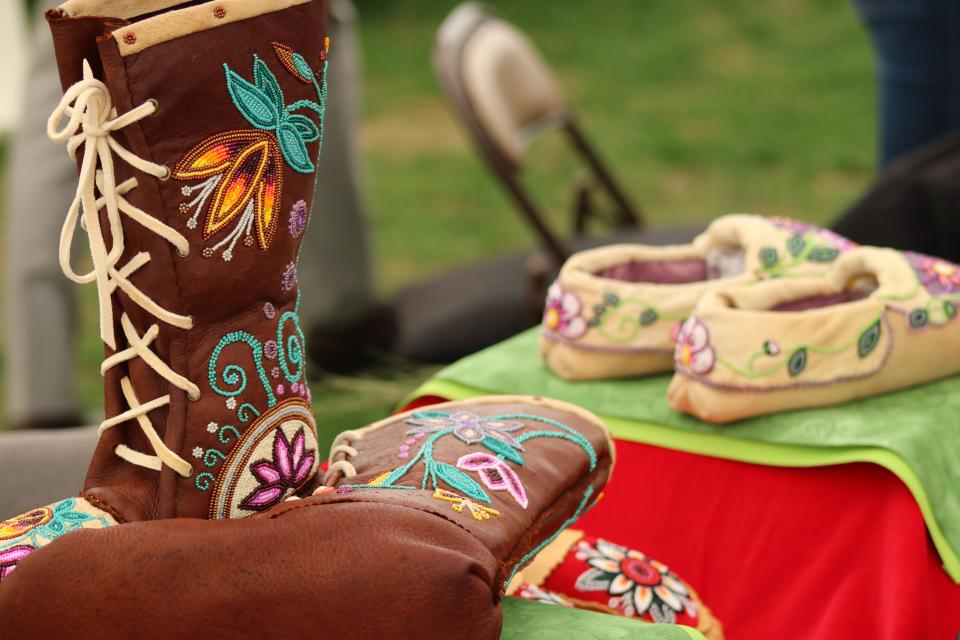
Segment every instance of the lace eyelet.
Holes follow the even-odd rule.
[[[186,475],[182,477],[187,478],[192,477],[194,473],[194,469],[192,465],[191,464]]]
[[[161,181],[166,181],[170,179],[172,175],[172,171],[169,167],[164,165],[163,167],[165,171],[163,175],[157,178]]]

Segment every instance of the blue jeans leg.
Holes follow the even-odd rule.
[[[885,166],[897,157],[928,142],[960,128],[960,0],[856,0],[856,6],[870,34],[875,51],[879,93],[881,165]]]

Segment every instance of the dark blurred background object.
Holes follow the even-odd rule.
[[[832,227],[835,231],[859,243],[913,251],[943,258],[954,263],[960,262],[960,159],[960,134],[954,133],[898,157],[882,175],[873,187],[849,209]]]
[[[857,242],[925,253],[956,262],[960,261],[960,140],[956,133],[960,127],[960,3],[953,0],[856,0],[855,4],[872,40],[878,85],[880,165],[883,171],[876,184],[833,225],[833,229]]]
[[[878,87],[880,166],[886,167],[899,157],[960,128],[960,4],[954,0],[854,0],[857,10],[870,35],[873,46]]]
[[[77,381],[73,368],[78,319],[75,289],[63,274],[58,261],[57,245],[60,229],[76,187],[76,167],[58,145],[51,143],[46,134],[47,119],[60,100],[62,93],[48,26],[40,17],[40,10],[53,8],[59,3],[54,0],[44,0],[32,6],[34,19],[29,46],[30,60],[21,110],[21,120],[10,139],[6,201],[7,247],[5,254],[5,310],[7,419],[14,427],[67,427],[82,424]]]

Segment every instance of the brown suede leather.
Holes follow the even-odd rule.
[[[581,434],[596,457],[592,466],[584,447],[568,439],[541,437],[522,441],[523,466],[509,461],[526,490],[526,509],[506,492],[487,489],[496,514],[480,521],[433,497],[433,489],[346,489],[348,480],[331,474],[341,487],[304,500],[290,500],[261,515],[241,520],[211,521],[179,519],[123,524],[105,529],[73,531],[25,558],[0,586],[0,619],[10,636],[61,637],[66,630],[72,639],[162,637],[329,637],[357,639],[445,638],[492,640],[499,638],[501,623],[499,604],[507,577],[528,555],[574,519],[582,504],[595,502],[610,472],[614,458],[608,433],[596,417],[572,406],[537,398],[503,397],[440,405],[423,410],[429,414],[469,412],[478,416],[510,415],[537,416],[558,422]],[[354,486],[376,479],[371,474],[397,463],[398,446],[412,439],[421,446],[437,432],[410,438],[407,434],[424,415],[405,413],[348,436],[358,454],[344,453],[359,472],[348,481]],[[490,451],[483,443],[468,444],[450,434],[438,438],[432,458],[454,465],[462,456]],[[512,438],[534,431],[563,431],[553,423],[509,417],[506,432]],[[419,476],[404,476],[401,484],[417,484]],[[406,461],[417,461],[412,447]],[[522,428],[513,429],[512,420],[523,422]]]
[[[225,237],[228,227],[206,240],[201,235],[207,211],[201,214],[196,228],[190,229],[181,206],[193,199],[180,191],[200,180],[158,179],[131,169],[123,160],[114,157],[118,183],[134,175],[140,184],[125,196],[128,201],[182,233],[190,241],[190,256],[181,258],[171,244],[124,216],[125,249],[119,267],[144,250],[152,257],[130,280],[162,307],[193,318],[194,327],[186,331],[158,321],[118,290],[113,297],[118,350],[127,347],[119,322],[121,312],[126,312],[141,335],[155,322],[161,329],[151,348],[167,364],[202,388],[200,400],[192,401],[138,358],[108,370],[105,379],[105,411],[108,418],[129,409],[120,391],[120,378],[129,375],[141,404],[169,393],[172,402],[147,414],[165,444],[194,465],[192,477],[183,478],[165,466],[159,473],[124,461],[113,453],[118,443],[148,454],[153,450],[133,419],[103,434],[88,473],[83,495],[124,521],[160,518],[211,516],[212,481],[201,483],[197,476],[201,471],[220,477],[240,439],[207,427],[230,425],[245,436],[257,423],[248,409],[242,418],[208,382],[208,367],[219,340],[231,332],[244,331],[262,344],[277,339],[278,318],[295,308],[297,288],[285,286],[284,271],[295,262],[301,239],[288,231],[288,214],[296,201],[312,201],[314,173],[298,173],[281,159],[282,189],[275,231],[267,249],[238,242],[229,263],[219,253],[205,258],[203,250]],[[227,89],[224,65],[252,83],[254,54],[258,55],[276,76],[288,104],[302,99],[319,100],[313,88],[285,69],[272,44],[277,41],[303,55],[315,72],[323,67],[325,1],[315,1],[175,38],[123,58],[110,31],[129,22],[120,19],[66,16],[56,10],[48,13],[64,87],[81,79],[82,59],[89,60],[97,76],[105,82],[119,114],[153,99],[157,101],[158,111],[112,135],[137,156],[174,169],[189,151],[216,133],[254,129],[235,106]],[[269,407],[268,393],[274,394],[278,405],[297,397],[283,374],[272,376],[279,359],[263,359],[269,392],[261,383],[250,347],[240,341],[222,349],[215,373],[222,388],[235,390],[223,376],[228,365],[241,366],[247,378],[246,391],[235,397],[236,405],[248,404],[264,415]],[[264,304],[270,302],[277,310],[274,318],[265,317]],[[196,449],[219,452],[200,459],[191,454]],[[295,330],[289,321],[282,339],[283,346]],[[315,160],[318,142],[307,144],[308,154]],[[105,212],[101,212],[105,234],[110,235]],[[298,366],[293,357],[287,357],[292,369]],[[148,19],[162,22],[162,12]],[[216,2],[205,4],[214,12]]]
[[[222,521],[179,519],[126,524],[102,530],[72,532],[25,559],[0,587],[0,636],[85,639],[184,638],[275,638],[410,639],[472,638],[492,640],[500,636],[500,613],[489,587],[496,563],[481,543],[456,525],[420,511],[399,506],[352,502],[332,506],[312,497],[271,516]]]

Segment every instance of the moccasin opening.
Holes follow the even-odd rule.
[[[694,283],[737,276],[745,272],[745,255],[742,248],[731,246],[715,247],[708,251],[705,259],[691,258],[640,260],[633,259],[596,270],[592,274],[598,277],[630,283],[648,283],[665,285]]]

